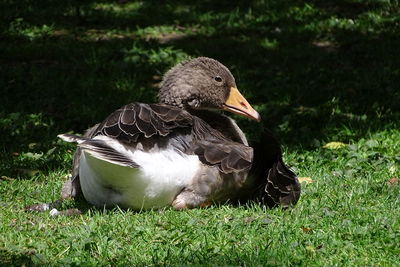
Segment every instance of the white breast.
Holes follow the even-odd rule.
[[[151,153],[138,150],[133,150],[127,146],[119,144],[113,139],[108,138],[107,142],[129,157],[141,167],[137,168],[125,167],[107,162],[94,157],[88,152],[83,151],[80,160],[80,168],[79,173],[81,186],[85,199],[89,202],[99,207],[105,206],[119,205],[139,210],[142,209],[157,208],[169,205],[180,191],[189,184],[200,167],[200,162],[197,155],[188,155],[172,150],[165,150]],[[108,137],[100,137],[104,139]]]

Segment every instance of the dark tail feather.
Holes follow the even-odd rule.
[[[268,197],[272,200],[274,205],[280,205],[283,207],[287,207],[296,204],[300,196],[301,187],[295,174],[288,168],[284,164],[280,156],[277,161],[273,165],[271,169],[269,169],[267,177],[267,183],[265,187],[265,192]]]
[[[254,151],[253,165],[250,173],[256,178],[256,183],[254,197],[271,207],[279,206],[286,207],[296,204],[300,197],[301,188],[297,177],[284,163],[282,159],[282,153],[279,142],[277,140],[269,130],[265,129],[264,130],[260,140],[257,144],[252,144]]]

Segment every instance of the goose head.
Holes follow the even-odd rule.
[[[205,57],[200,57],[184,62],[180,63],[171,69],[164,75],[159,92],[159,98],[160,102],[169,105],[175,106],[189,110],[226,110],[249,118],[255,120],[260,121],[260,115],[251,106],[248,102],[241,94],[237,88],[234,78],[228,68],[216,60]]]

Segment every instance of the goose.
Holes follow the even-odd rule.
[[[295,204],[299,198],[300,186],[294,173],[286,167],[282,160],[282,153],[276,140],[269,132],[265,132],[263,142],[254,149],[250,146],[244,134],[234,120],[218,111],[225,110],[257,121],[261,119],[259,113],[250,105],[237,88],[235,80],[228,68],[218,61],[207,57],[199,57],[177,64],[165,74],[160,85],[158,104],[130,103],[111,113],[105,120],[89,129],[83,136],[68,134],[58,135],[62,140],[78,144],[73,161],[72,177],[64,184],[61,195],[61,200],[82,194],[88,202],[97,207],[110,207],[117,206],[138,210],[154,209],[169,206],[179,210],[188,208],[205,207],[215,203],[223,203],[229,200],[240,200],[257,199],[271,206],[277,205],[288,206]]]

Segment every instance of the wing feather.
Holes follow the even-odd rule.
[[[84,151],[99,159],[115,164],[122,166],[131,167],[137,168],[138,166],[133,160],[129,158],[130,157],[123,152],[125,151],[119,151],[110,145],[104,140],[96,139],[92,139],[87,137],[74,135],[70,134],[62,134],[57,136],[65,141],[77,143],[79,148]]]
[[[228,173],[246,171],[251,168],[253,156],[253,148],[233,141],[225,137],[203,120],[179,108],[160,104],[149,104],[133,103],[124,106],[109,115],[93,132],[89,138],[77,140],[80,148],[84,149],[95,156],[108,161],[128,165],[132,163],[102,141],[93,138],[99,135],[106,136],[127,143],[135,143],[141,138],[148,139],[157,136],[163,137],[174,133],[175,140],[179,135],[179,129],[184,129],[185,134],[190,134],[189,144],[185,145],[186,149],[181,152],[197,155],[202,163],[208,165],[217,167],[223,173]],[[64,139],[71,138],[64,135]],[[181,145],[176,147],[181,150]],[[154,139],[155,143],[159,139]]]
[[[140,136],[147,138],[149,138],[155,135],[165,136],[171,133],[177,128],[186,128],[192,126],[192,116],[187,112],[179,108],[158,104],[151,104],[133,103],[124,106],[110,114],[97,128],[95,135],[103,135],[123,141],[132,142],[136,142]]]
[[[246,171],[251,168],[253,156],[253,149],[250,147],[240,143],[234,142],[226,138],[220,133],[199,118],[195,117],[193,129],[194,137],[194,153],[199,156],[200,161],[204,164],[215,166],[217,166],[222,173],[228,173]]]

